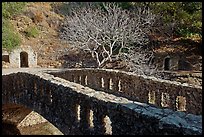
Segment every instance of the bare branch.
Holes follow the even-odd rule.
[[[143,59],[142,55],[144,54],[139,54],[139,50],[134,49],[130,49],[128,54],[123,51],[124,48],[129,48],[131,44],[140,45],[144,45],[149,43],[149,39],[147,33],[149,33],[150,29],[154,22],[155,16],[151,13],[149,9],[145,8],[145,9],[138,8],[137,10],[133,11],[124,10],[118,7],[116,3],[104,3],[105,11],[100,8],[93,8],[90,6],[83,7],[79,10],[73,11],[72,10],[73,14],[66,17],[63,29],[61,33],[61,38],[82,49],[89,51],[96,60],[98,64],[98,67],[101,67],[105,62],[109,60],[111,61],[114,56],[115,49],[119,49],[116,57],[119,58],[127,55],[126,59],[134,64],[132,68],[136,68],[142,72],[141,66],[146,60],[146,55]]]

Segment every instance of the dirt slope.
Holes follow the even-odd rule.
[[[57,61],[57,57],[60,53],[61,52],[66,49],[69,45],[62,43],[58,37],[58,33],[59,27],[64,18],[63,16],[56,13],[54,11],[51,5],[56,3],[50,2],[29,2],[25,10],[25,12],[13,18],[11,21],[14,26],[19,33],[21,34],[22,42],[21,46],[25,46],[29,45],[30,46],[37,52],[38,56],[38,65],[42,67],[53,67],[60,66],[60,61]],[[36,27],[39,31],[39,35],[36,37],[27,37],[25,34],[25,30],[32,27]]]

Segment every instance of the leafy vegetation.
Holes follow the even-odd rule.
[[[27,2],[3,2],[2,5],[2,16],[5,18],[11,18],[13,16],[18,14],[22,12],[24,7],[25,7],[26,3]]]
[[[177,24],[177,28],[175,33],[184,37],[188,37],[197,34],[201,35],[202,29],[202,3],[200,2],[161,2],[156,5],[154,10],[155,12],[159,12],[163,11],[162,14],[164,21],[169,22],[174,22]]]
[[[11,23],[7,20],[3,20],[2,23],[3,21],[2,32],[2,48],[4,48],[8,50],[9,51],[10,51],[14,48],[20,45],[21,41],[20,35],[14,31],[14,29]]]
[[[23,7],[27,4],[24,2],[3,2],[2,5],[2,37],[2,48],[4,48],[10,51],[11,50],[16,47],[20,45],[21,44],[21,40],[20,36],[16,31],[11,23],[10,24],[10,19],[14,16],[22,12],[23,11]]]
[[[154,13],[161,16],[163,21],[168,24],[169,23],[175,23],[176,25],[174,33],[176,35],[184,37],[193,37],[194,35],[198,35],[201,37],[202,37],[201,32],[202,34],[202,2],[143,2],[141,3],[134,3],[134,6],[143,6],[150,7]]]
[[[27,37],[37,37],[39,34],[39,30],[34,26],[32,27],[30,27],[25,30],[25,33]]]
[[[189,38],[202,38],[202,2],[118,2],[118,5],[124,9],[131,10],[136,7],[150,7],[151,10],[156,14],[161,17],[162,21],[167,24],[170,23],[175,23],[174,34],[175,35],[184,37]],[[17,34],[9,21],[9,20],[16,15],[20,14],[24,9],[27,4],[27,2],[2,2],[2,24],[3,22],[2,33],[3,47],[6,48],[11,48],[20,45],[20,37],[18,33]],[[60,2],[58,3],[53,3],[58,9],[59,10],[64,11],[60,13],[62,14],[63,13],[72,12],[72,6],[71,8],[69,2]],[[38,35],[39,31],[35,28],[30,28],[25,31],[26,32],[26,36],[31,37],[35,37]],[[96,2],[93,4],[97,7],[100,6],[105,9],[107,7],[104,7],[104,2]],[[86,6],[86,3],[82,2],[78,2],[75,6]]]

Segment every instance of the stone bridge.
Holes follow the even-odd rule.
[[[88,135],[92,134],[135,135],[145,135],[149,134],[153,135],[176,134],[196,134],[194,135],[202,134],[202,88],[198,86],[190,86],[186,84],[164,80],[160,80],[150,77],[140,76],[127,72],[113,70],[97,69],[64,69],[66,70],[31,72],[21,72],[3,75],[2,76],[2,104],[4,105],[12,103],[22,105],[37,112],[58,128],[62,132],[67,135],[85,134]]]

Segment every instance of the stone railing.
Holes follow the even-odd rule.
[[[97,91],[79,84],[75,83],[44,73],[39,72],[37,73],[19,73],[6,75],[2,75],[2,104],[12,103],[19,104],[32,109],[40,114],[54,125],[65,134],[87,134],[111,134],[115,135],[119,134],[142,135],[149,134],[153,135],[176,134],[202,134],[202,116],[199,116],[182,112],[174,111],[170,109],[162,109],[153,107],[144,103],[129,100],[123,97],[119,97],[102,91]]]
[[[183,71],[179,72],[178,70],[178,72],[170,71],[164,71],[162,72],[158,72],[158,75],[161,77],[163,77],[163,79],[175,81],[178,81],[182,83],[188,83],[190,85],[195,85],[202,86],[202,71],[191,71],[193,72],[186,71],[188,72]]]
[[[47,72],[53,75],[82,85],[90,87],[94,89],[104,91],[116,95],[125,97],[131,100],[146,103],[152,104],[158,107],[163,108],[167,107],[173,110],[184,111],[190,113],[199,115],[202,114],[202,86],[191,86],[186,83],[182,83],[165,80],[157,79],[153,77],[141,76],[132,73],[115,70],[103,69],[93,69],[67,69],[62,71],[54,72]]]

